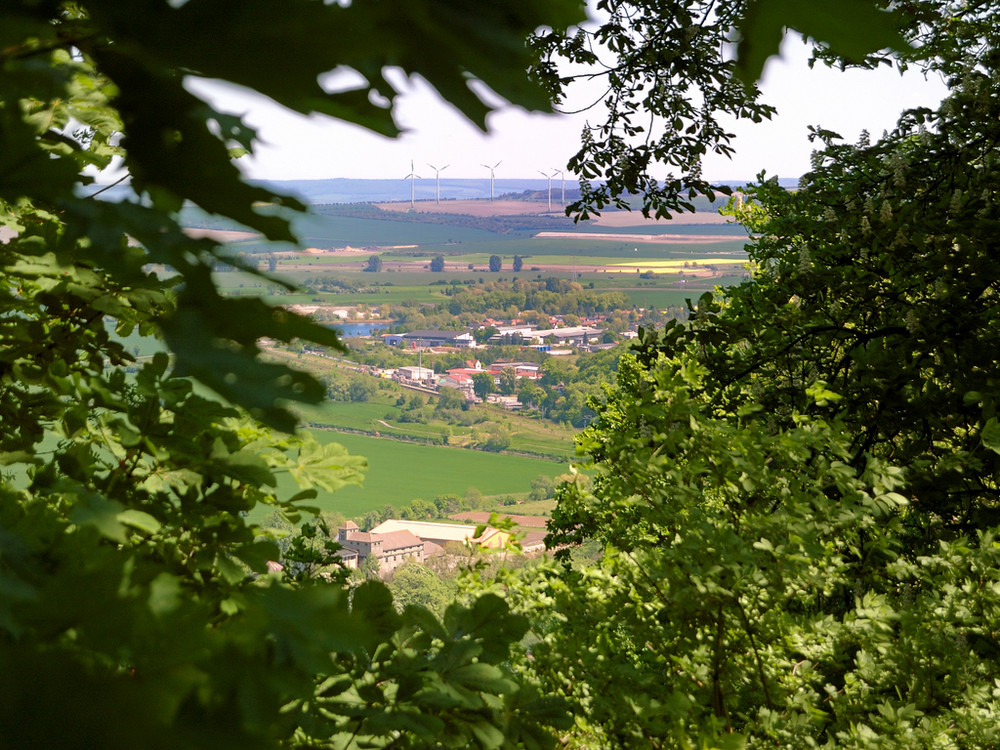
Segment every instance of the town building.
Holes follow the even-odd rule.
[[[546,550],[545,540],[547,535],[546,525],[548,521],[546,517],[507,514],[502,514],[500,519],[512,521],[516,525],[515,530],[524,553],[538,553]],[[473,511],[466,511],[453,514],[449,517],[455,520],[476,523],[488,523],[493,514],[489,512]]]
[[[536,330],[525,336],[525,340],[530,339],[540,344],[552,341],[561,345],[574,345],[581,346],[600,342],[604,333],[602,329],[589,326],[576,326],[541,330]]]
[[[519,345],[531,337],[534,331],[534,326],[530,325],[522,325],[506,326],[503,325],[499,326],[494,326],[498,331],[488,339],[487,343],[491,345]]]
[[[474,392],[474,385],[473,376],[462,370],[449,370],[447,373],[439,378],[438,383],[439,388],[449,387],[462,391],[467,397]]]
[[[397,372],[400,378],[408,380],[419,381],[430,381],[434,379],[435,375],[434,370],[418,366],[403,366],[398,368]]]
[[[517,379],[526,378],[534,380],[542,377],[540,370],[541,365],[533,362],[516,362],[496,361],[490,367],[490,373],[498,375],[503,369],[513,369]]]
[[[439,346],[452,346],[462,348],[471,347],[476,341],[468,331],[412,331],[400,335],[398,339],[403,345],[416,347]],[[385,342],[389,343],[388,337]]]

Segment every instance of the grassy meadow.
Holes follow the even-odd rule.
[[[430,500],[439,495],[452,494],[463,496],[472,489],[487,496],[528,493],[532,480],[541,475],[554,477],[567,472],[569,464],[516,455],[496,454],[450,447],[430,446],[338,432],[331,430],[314,430],[313,434],[321,442],[335,442],[344,445],[353,454],[368,458],[369,469],[363,486],[347,486],[334,493],[321,492],[315,503],[324,512],[340,513],[349,518],[357,517],[372,509],[381,508],[388,504],[399,508],[418,498]],[[296,489],[290,479],[284,478],[279,485],[280,489],[290,494]]]

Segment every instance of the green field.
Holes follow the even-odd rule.
[[[486,495],[528,493],[531,481],[541,474],[552,477],[566,472],[569,464],[525,457],[435,446],[429,446],[315,429],[312,434],[321,442],[336,442],[345,446],[352,454],[365,456],[369,462],[369,471],[362,487],[348,486],[335,493],[322,492],[315,503],[325,512],[340,513],[349,518],[358,517],[370,509],[381,508],[387,504],[400,508],[416,498],[430,499],[443,494],[464,495],[471,487]],[[279,483],[283,492],[290,493],[295,488],[289,479]]]
[[[444,244],[449,242],[489,240],[497,235],[479,228],[385,219],[314,215],[296,219],[294,226],[306,245],[321,247],[383,245],[418,244]]]
[[[450,424],[440,420],[433,420],[427,423],[400,421],[401,409],[392,402],[377,396],[378,400],[358,403],[344,402],[327,402],[317,406],[304,406],[299,408],[308,423],[319,426],[378,433],[387,438],[412,438],[420,440],[447,441],[453,446],[462,446],[476,431],[493,432],[500,424],[510,430],[511,438],[510,450],[514,452],[532,453],[547,457],[571,458],[575,453],[573,441],[575,430],[542,420],[504,412],[498,409],[481,405],[474,408],[484,416],[484,422],[469,426]]]

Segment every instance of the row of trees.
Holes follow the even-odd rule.
[[[445,260],[443,255],[437,255],[431,261],[429,267],[432,272],[443,272],[445,269]],[[488,264],[490,272],[496,273],[501,271],[503,261],[499,255],[494,254],[490,256]],[[523,260],[515,254],[512,268],[516,272],[520,271],[523,265]],[[366,270],[381,270],[381,259],[378,259],[378,268],[366,268]],[[370,258],[369,267],[373,262]],[[377,259],[377,256],[372,257]]]
[[[397,328],[405,330],[430,327],[443,328],[470,328],[479,326],[485,317],[502,318],[518,317],[526,323],[549,326],[549,315],[571,316],[570,321],[597,314],[606,316],[612,331],[625,331],[641,320],[649,324],[662,323],[668,318],[655,309],[638,310],[627,295],[621,292],[602,292],[570,280],[551,277],[543,280],[520,279],[439,284],[441,293],[448,299],[432,303],[425,300],[408,299],[392,304],[371,305],[370,309],[382,320],[395,322]],[[370,286],[354,281],[323,276],[306,279],[305,288],[311,291],[379,294],[384,292],[378,284]],[[686,317],[686,310],[678,309],[675,317]],[[369,306],[359,305],[359,312],[365,313]]]

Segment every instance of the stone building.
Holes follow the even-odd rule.
[[[360,567],[368,557],[374,557],[378,564],[380,574],[385,575],[399,567],[408,561],[423,562],[425,558],[424,542],[410,531],[405,530],[391,531],[383,533],[371,532],[361,532],[355,523],[348,521],[338,529],[338,542],[346,550],[354,551],[357,555],[357,566]]]

